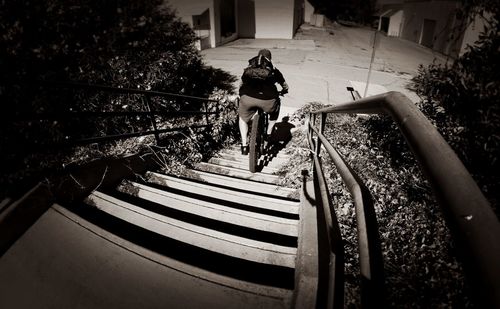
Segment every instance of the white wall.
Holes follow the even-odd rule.
[[[269,38],[292,39],[296,29],[299,26],[302,19],[302,0],[246,0],[255,2],[255,38]],[[238,12],[239,1],[236,1],[235,11],[236,19],[236,33],[229,38],[222,38],[220,32],[220,0],[167,0],[166,2],[175,10],[182,21],[187,23],[192,26],[192,16],[201,14],[207,9],[209,9],[210,21],[210,28],[208,38],[202,44],[203,47],[208,46],[212,48],[237,38],[238,28],[244,26],[239,20],[242,16],[242,11]],[[243,32],[251,32],[246,29],[241,28]]]
[[[403,10],[402,12],[401,10],[396,13],[390,17],[390,21],[388,31],[388,36],[393,36],[398,37],[400,34],[400,30],[402,25],[403,19]]]
[[[256,31],[255,38],[271,38],[292,39],[294,32],[294,0],[255,0]]]
[[[192,16],[202,14],[208,8],[210,12],[210,21],[209,46],[211,47],[215,47],[217,42],[217,35],[219,31],[218,25],[214,22],[216,21],[215,17],[216,15],[214,5],[214,0],[168,0],[166,1],[171,8],[175,9],[178,17],[180,17],[182,21],[188,23],[192,28]]]
[[[311,23],[311,18],[314,13],[314,8],[310,3],[308,0],[305,0],[304,17],[304,22],[309,23]]]

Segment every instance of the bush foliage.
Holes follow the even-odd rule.
[[[232,90],[232,82],[236,79],[226,72],[206,66],[194,45],[196,38],[189,26],[176,17],[173,10],[162,0],[144,1],[51,0],[47,1],[0,1],[0,95],[5,105],[0,142],[2,150],[2,184],[16,184],[26,178],[33,179],[43,174],[44,169],[103,156],[148,149],[153,142],[152,138],[141,138],[68,150],[46,148],[42,154],[18,146],[26,141],[28,146],[88,137],[151,130],[148,116],[104,118],[28,119],[13,116],[29,112],[46,113],[148,111],[143,97],[136,95],[121,95],[98,91],[75,90],[70,87],[40,87],[32,81],[68,81],[116,87],[158,91],[202,97],[225,98]],[[162,111],[203,110],[204,106],[195,100],[162,98],[151,98],[151,108]],[[161,145],[166,148],[173,147],[174,142],[204,144],[209,140],[206,134],[193,132],[193,135],[163,136],[173,145]],[[233,127],[224,125],[231,122],[233,115],[228,111],[223,117],[213,117],[213,123],[223,137],[232,136]],[[182,118],[174,121],[170,118],[156,117],[160,128],[187,126],[199,123],[190,118]],[[195,160],[202,156],[179,146],[179,152],[174,152],[168,157],[173,160],[173,153],[183,162],[187,158]],[[234,112],[232,102],[225,100],[220,108],[226,107]],[[220,138],[210,138],[211,143],[222,142]]]
[[[213,69],[203,66],[201,57],[193,45],[195,35],[188,25],[180,21],[163,0],[143,1],[51,0],[47,1],[27,1],[23,2],[3,1],[0,8],[0,30],[3,37],[0,48],[1,79],[22,79],[31,78],[57,80],[74,80],[119,87],[162,90],[167,92],[205,96],[211,93],[214,86],[213,79],[217,77]]]
[[[386,292],[386,308],[399,308],[471,307],[471,301],[463,274],[463,269],[457,259],[456,249],[441,212],[424,177],[410,150],[396,128],[392,128],[392,121],[387,117],[372,116],[368,118],[349,115],[331,115],[326,118],[325,136],[340,153],[368,188],[372,196],[379,228],[384,265]],[[353,201],[348,190],[327,153],[323,150],[321,156],[324,171],[344,242],[345,258],[345,300],[347,309],[360,307],[360,275],[356,216]],[[299,188],[302,184],[300,171],[304,169],[312,173],[305,127],[301,126],[295,133],[290,146],[285,150],[290,154],[291,160],[281,171],[283,186]],[[318,103],[312,103],[298,110],[291,119],[295,122],[305,122],[305,117],[309,111],[318,109],[325,106]]]
[[[383,251],[387,293],[387,306],[399,308],[472,307],[477,300],[472,298],[455,246],[438,205],[412,154],[398,129],[389,117],[373,116],[365,118],[346,115],[328,115],[325,135],[345,158],[368,187],[374,199]],[[486,19],[487,25],[477,42],[452,64],[421,67],[419,74],[414,78],[412,87],[424,100],[417,105],[435,125],[462,160],[494,207],[498,210],[498,193],[500,181],[498,177],[499,131],[500,52],[499,3],[490,1],[472,1],[463,7],[464,14]],[[358,250],[354,209],[349,192],[327,156],[323,155],[325,173],[345,243],[346,279],[346,302],[348,307],[360,306]],[[293,158],[290,165],[283,172],[283,184],[298,187],[300,183],[296,170],[311,168],[304,161],[309,155],[304,131],[292,139],[293,146],[289,151]],[[313,103],[299,110],[294,117],[301,121],[309,111],[320,108],[321,104]],[[490,13],[483,13],[486,7]]]
[[[486,20],[486,25],[478,40],[473,46],[469,46],[467,51],[450,65],[439,65],[433,64],[427,67],[421,67],[418,75],[414,78],[412,87],[423,99],[419,106],[426,116],[432,120],[440,132],[457,153],[492,203],[494,208],[498,209],[498,193],[500,189],[500,179],[497,172],[500,168],[499,156],[500,142],[499,130],[500,126],[500,5],[497,0],[491,3],[486,1],[488,12],[484,13],[484,6],[477,6],[470,8],[476,18],[482,18]]]

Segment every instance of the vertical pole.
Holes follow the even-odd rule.
[[[308,138],[311,134],[311,119],[312,117],[310,112],[308,115],[308,116],[306,124],[308,125],[306,125],[308,132]]]
[[[220,119],[221,115],[220,114],[219,107],[220,109],[220,101],[217,101],[216,108],[215,107],[216,117],[218,119]]]
[[[313,132],[312,128],[314,128],[316,124],[316,114],[312,114],[312,121],[311,126],[312,126],[311,131],[311,139],[314,145],[313,144],[313,148],[312,150],[314,151],[316,147],[316,142],[313,135],[314,134],[314,130]]]
[[[372,51],[371,59],[369,67],[368,75],[365,89],[363,97],[366,97],[367,95],[369,85],[372,69],[373,63],[374,61],[377,42],[377,35],[378,31],[375,31],[374,34],[373,44]]]
[[[149,113],[149,115],[150,121],[154,131],[155,138],[157,145],[159,144],[160,140],[155,118],[153,110],[151,109],[150,98],[149,96],[145,96],[144,99],[144,103],[145,101],[146,108]]]
[[[321,113],[320,118],[319,130],[319,134],[317,138],[315,153],[317,157],[318,156],[320,155],[321,147],[321,141],[319,137],[320,135],[323,136],[325,127],[327,113]]]
[[[204,104],[205,113],[206,125],[208,126],[210,124],[208,114],[208,102],[206,101],[204,101],[203,106]]]

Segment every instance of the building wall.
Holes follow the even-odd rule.
[[[214,0],[168,0],[167,2],[177,13],[181,20],[186,23],[193,27],[193,15],[200,15],[207,9],[209,9],[210,23],[210,28],[208,31],[208,42],[202,43],[210,46],[211,47],[215,47],[218,40],[220,40],[220,34],[217,34],[220,32],[218,23],[216,23],[216,14],[214,6]],[[207,33],[206,29],[203,34]]]
[[[419,43],[422,43],[422,38],[431,35],[433,40],[432,49],[445,53],[449,48],[450,40],[450,32],[453,26],[454,21],[455,11],[459,3],[456,1],[425,1],[421,2],[414,2],[404,3],[403,10],[404,17],[401,37],[408,40]],[[430,34],[429,33],[423,34],[422,32],[425,19],[436,21],[435,30]]]
[[[240,37],[291,39],[303,21],[305,8],[304,4],[304,0],[165,0],[175,10],[182,21],[187,23],[193,28],[193,16],[202,15],[208,8],[209,12],[209,27],[205,26],[203,30],[195,30],[195,33],[202,38],[198,44],[200,48],[211,47],[215,47]],[[220,33],[222,28],[228,28],[227,24],[221,25],[221,16],[224,15],[226,20],[231,19],[227,11],[228,7],[228,1],[234,1],[234,12],[235,32],[227,37]]]
[[[238,33],[239,37],[244,38],[255,38],[256,27],[255,20],[255,0],[237,0],[238,22]]]
[[[393,36],[397,37],[400,35],[400,31],[402,27],[403,19],[403,11],[398,11],[398,12],[391,16],[390,19],[388,30],[387,34],[389,35],[387,36]]]
[[[294,32],[294,8],[295,0],[255,0],[255,5],[256,29],[255,38],[273,38],[292,39]]]
[[[304,4],[304,0],[295,0],[294,3],[294,20],[292,37],[298,29],[302,24],[304,19],[304,11],[305,9]]]
[[[314,8],[308,0],[304,0],[304,22],[309,23],[311,23],[311,19],[313,14],[314,14]]]
[[[215,27],[219,30],[215,32],[215,46],[218,46],[234,40],[238,38],[238,24],[237,7],[236,0],[214,0],[214,7],[215,15],[214,13],[215,23]],[[232,11],[234,26],[234,33],[226,37],[225,34],[221,33],[221,29],[223,28],[221,24],[221,15],[223,14],[222,10],[228,8],[228,2],[233,2],[232,6],[233,12]],[[231,14],[231,12],[226,12],[226,14]]]
[[[435,30],[431,33],[433,41],[432,48],[435,50],[452,57],[457,57],[463,54],[467,49],[467,45],[473,45],[478,38],[485,24],[484,19],[480,17],[476,18],[473,23],[464,28],[463,20],[457,19],[455,12],[461,6],[461,1],[455,0],[440,0],[436,1],[430,0],[415,1],[401,0],[377,0],[377,6],[380,12],[389,9],[399,9],[403,10],[402,25],[399,37],[421,44],[425,42],[429,34],[422,33],[425,18],[436,22]],[[391,23],[389,27],[396,29],[397,21],[391,18]],[[390,30],[388,35],[393,35]]]

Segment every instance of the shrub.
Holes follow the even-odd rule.
[[[182,22],[162,0],[144,1],[53,0],[45,1],[0,1],[0,94],[2,102],[9,102],[0,125],[3,133],[0,139],[2,168],[2,191],[10,184],[17,186],[26,179],[35,179],[45,174],[44,170],[59,167],[66,163],[92,159],[97,156],[116,155],[124,152],[147,150],[154,141],[148,137],[72,149],[45,149],[44,154],[22,149],[18,144],[24,141],[41,144],[85,137],[132,132],[151,128],[147,117],[125,117],[84,119],[79,118],[52,120],[19,120],[11,116],[26,112],[40,113],[88,111],[102,112],[131,111],[147,111],[144,101],[138,95],[120,95],[63,88],[38,87],[33,81],[69,81],[118,87],[168,92],[208,98],[214,93],[221,98],[232,92],[232,83],[236,78],[221,70],[205,66],[199,53],[194,46],[195,35],[188,25]],[[196,101],[152,98],[151,105],[156,109],[164,111],[193,110],[202,110],[203,106]],[[156,117],[161,127],[188,126],[194,122],[187,118],[172,122],[170,118]],[[234,129],[224,125],[229,119],[214,119],[214,125],[223,131],[222,136],[233,134],[225,131]],[[195,133],[193,138],[199,143],[207,139],[207,134]],[[182,139],[176,138],[169,141],[182,143]],[[222,142],[216,138],[209,142]],[[179,157],[187,152],[178,152]],[[192,160],[200,157],[193,154]]]
[[[325,136],[345,159],[368,188],[373,198],[378,224],[384,263],[387,308],[429,308],[440,307],[471,306],[470,296],[467,292],[462,269],[456,258],[455,247],[440,210],[412,154],[397,128],[393,127],[392,120],[387,117],[372,116],[368,118],[350,115],[332,114],[326,118]],[[324,150],[321,155],[324,171],[344,242],[345,258],[345,303],[348,308],[360,307],[360,277],[356,219],[352,196]],[[288,150],[292,158],[289,163],[281,172],[283,176],[282,183],[288,186],[300,187],[301,183],[297,171],[311,168],[305,130],[297,130]],[[297,120],[303,120],[309,111],[321,108],[322,104],[312,103],[300,109],[291,117]]]
[[[420,67],[418,75],[414,78],[412,87],[423,99],[419,106],[426,116],[432,120],[440,132],[452,147],[466,166],[491,202],[494,209],[498,208],[498,192],[500,188],[500,179],[497,171],[500,167],[498,155],[500,148],[500,138],[498,134],[500,126],[500,17],[499,2],[493,2],[489,8],[491,14],[486,14],[487,26],[479,37],[479,40],[451,65],[440,65],[432,64],[427,67]],[[473,12],[478,13],[478,8]],[[481,18],[479,14],[475,17]]]

